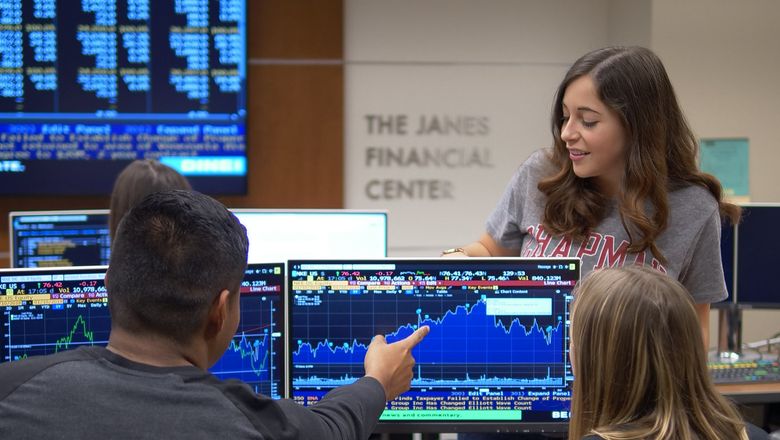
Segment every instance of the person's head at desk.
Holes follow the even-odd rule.
[[[111,321],[111,331],[107,347],[87,346],[0,364],[0,433],[24,433],[25,438],[182,438],[365,439],[372,433],[387,402],[409,389],[413,373],[412,349],[427,333],[429,327],[422,327],[406,339],[389,344],[378,335],[368,347],[364,362],[365,376],[324,395],[316,404],[308,408],[288,399],[275,400],[254,391],[249,385],[237,380],[221,381],[206,371],[222,357],[236,334],[241,314],[240,288],[247,265],[248,240],[245,228],[225,206],[210,197],[192,191],[176,190],[150,194],[125,215],[118,227],[105,280]]]
[[[112,323],[108,349],[131,360],[157,366],[194,365],[205,370],[221,357],[237,329],[239,317],[239,289],[247,263],[248,241],[245,229],[225,207],[210,197],[191,191],[178,190],[152,193],[123,216],[112,244],[112,253],[105,284],[110,296],[109,307]]]
[[[745,432],[746,425],[733,407],[714,387],[706,367],[706,356],[693,302],[690,295],[678,281],[653,269],[638,266],[594,271],[576,289],[571,313],[570,356],[575,378],[573,390],[569,439],[607,440],[628,439],[693,439],[700,440],[766,438],[756,427],[748,426],[751,436]]]
[[[119,223],[124,215],[134,206],[151,193],[169,190],[192,190],[191,186],[188,180],[174,169],[155,160],[145,159],[133,161],[125,167],[115,180],[110,201],[110,208],[109,231],[111,237],[115,237]]]

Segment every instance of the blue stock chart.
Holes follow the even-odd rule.
[[[225,353],[210,370],[216,376],[222,379],[239,379],[249,384],[258,392],[278,399],[284,396],[284,303],[283,299],[284,285],[284,263],[270,263],[268,264],[252,264],[247,268],[241,287],[241,316],[238,330]]]
[[[108,345],[111,323],[108,304],[110,296],[104,284],[106,266],[82,268],[12,269],[0,269],[0,304],[3,320],[2,361],[14,361],[33,356],[50,354],[87,345]],[[251,385],[256,391],[275,398],[281,398],[284,394],[284,276],[284,263],[250,264],[246,270],[240,290],[241,316],[238,330],[225,353],[209,371],[221,379],[239,379]]]
[[[382,417],[383,421],[464,420],[520,420],[534,422],[560,421],[568,417],[571,374],[567,358],[568,307],[572,289],[579,277],[578,260],[469,259],[465,260],[443,259],[368,261],[290,261],[288,286],[291,310],[290,336],[292,397],[303,405],[314,404],[332,388],[351,383],[363,375],[363,361],[372,336],[382,333],[390,343],[402,339],[421,326],[430,326],[429,335],[412,351],[417,362],[411,390],[389,404]]]
[[[14,361],[33,356],[51,354],[85,345],[107,345],[111,326],[106,289],[104,285],[105,266],[74,269],[55,268],[40,270],[23,269],[0,271],[0,305],[3,311],[3,361]]]

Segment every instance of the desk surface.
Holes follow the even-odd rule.
[[[717,384],[716,388],[723,394],[738,403],[744,404],[759,403],[765,403],[780,402],[780,382],[771,382],[767,383],[750,383],[728,384]]]

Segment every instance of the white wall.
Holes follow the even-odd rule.
[[[691,125],[698,137],[748,137],[750,152],[750,192],[752,201],[780,202],[780,174],[776,171],[780,161],[780,150],[776,134],[780,121],[780,49],[778,35],[780,28],[780,2],[773,0],[749,0],[736,2],[727,0],[653,0],[652,13],[651,47],[663,60]],[[752,341],[773,336],[780,331],[780,311],[745,311],[743,318],[743,341]]]
[[[639,44],[651,47],[663,59],[690,122],[699,137],[748,137],[750,141],[750,186],[753,201],[780,201],[780,184],[775,168],[780,162],[780,150],[771,139],[780,121],[780,50],[778,44],[780,2],[773,0],[602,0],[491,0],[476,2],[465,0],[349,0],[345,1],[346,123],[345,201],[348,208],[378,208],[390,210],[389,246],[391,255],[436,255],[440,249],[470,242],[484,231],[484,223],[515,167],[534,149],[550,144],[548,120],[553,91],[569,64],[586,51],[609,44]],[[490,152],[492,166],[472,168],[402,167],[369,165],[367,149],[374,144],[412,148],[425,145],[443,148],[470,146]],[[422,115],[475,116],[488,118],[490,130],[486,135],[468,137],[456,135],[368,134],[366,122],[367,114],[400,114],[415,122]],[[366,186],[371,180],[450,180],[454,189],[451,199],[373,200],[366,196]],[[770,336],[780,331],[780,312],[754,311],[745,313],[744,340],[749,341]]]
[[[780,70],[780,2],[773,0],[749,0],[737,2],[726,0],[653,0],[652,47],[663,60],[691,124],[698,137],[748,137],[750,144],[750,191],[752,201],[780,201],[780,181],[776,169],[780,161],[780,153],[776,131],[780,118],[780,82],[777,77]]]
[[[470,0],[398,0],[390,2],[379,0],[345,0],[345,58],[349,63],[378,62],[393,64],[409,62],[420,64],[443,63],[569,63],[596,44],[604,43],[607,37],[607,0],[560,0],[550,1],[516,0],[489,0],[477,2]]]
[[[635,45],[649,47],[651,43],[651,38],[652,26],[651,22],[652,12],[652,0],[609,0],[607,12],[607,36],[609,44],[622,45],[628,46]]]
[[[389,209],[389,254],[395,256],[437,256],[440,250],[471,242],[484,231],[484,224],[516,167],[535,150],[550,144],[549,115],[553,94],[566,69],[580,54],[607,43],[607,0],[549,2],[527,1],[409,0],[388,2],[381,0],[348,0],[345,4],[346,113],[345,198],[347,208]],[[376,160],[377,147],[387,147],[394,151],[448,153],[480,158],[474,162],[444,165],[411,163],[389,164]],[[442,132],[417,134],[418,120],[433,118],[477,121],[482,129],[472,133]],[[368,124],[378,119],[406,121],[406,128],[379,133]],[[407,197],[392,190],[399,185],[409,186],[419,181],[423,193]],[[556,15],[555,24],[548,20]]]

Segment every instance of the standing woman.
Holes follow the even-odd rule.
[[[571,313],[570,356],[575,379],[573,389],[569,440],[627,440],[631,439],[676,440],[752,440],[767,439],[768,435],[756,427],[743,422],[734,408],[713,386],[706,365],[706,355],[696,321],[695,308],[689,294],[680,283],[649,268],[627,266],[620,269],[607,269],[594,272],[577,287]]]
[[[638,264],[650,266],[680,281],[692,294],[706,345],[709,332],[709,304],[724,299],[727,295],[719,247],[721,216],[737,221],[740,214],[739,207],[723,201],[721,185],[713,176],[701,172],[697,166],[698,144],[681,111],[668,76],[659,58],[650,50],[640,47],[608,47],[588,53],[576,61],[566,74],[556,93],[552,117],[553,148],[535,152],[518,169],[487,223],[487,231],[475,243],[443,252],[448,255],[548,257],[553,256],[582,257],[583,274],[599,268]]]
[[[142,160],[135,160],[125,167],[115,180],[110,201],[109,229],[110,237],[114,237],[122,217],[149,194],[169,190],[192,190],[191,186],[187,179],[172,168],[155,160],[146,159]]]

